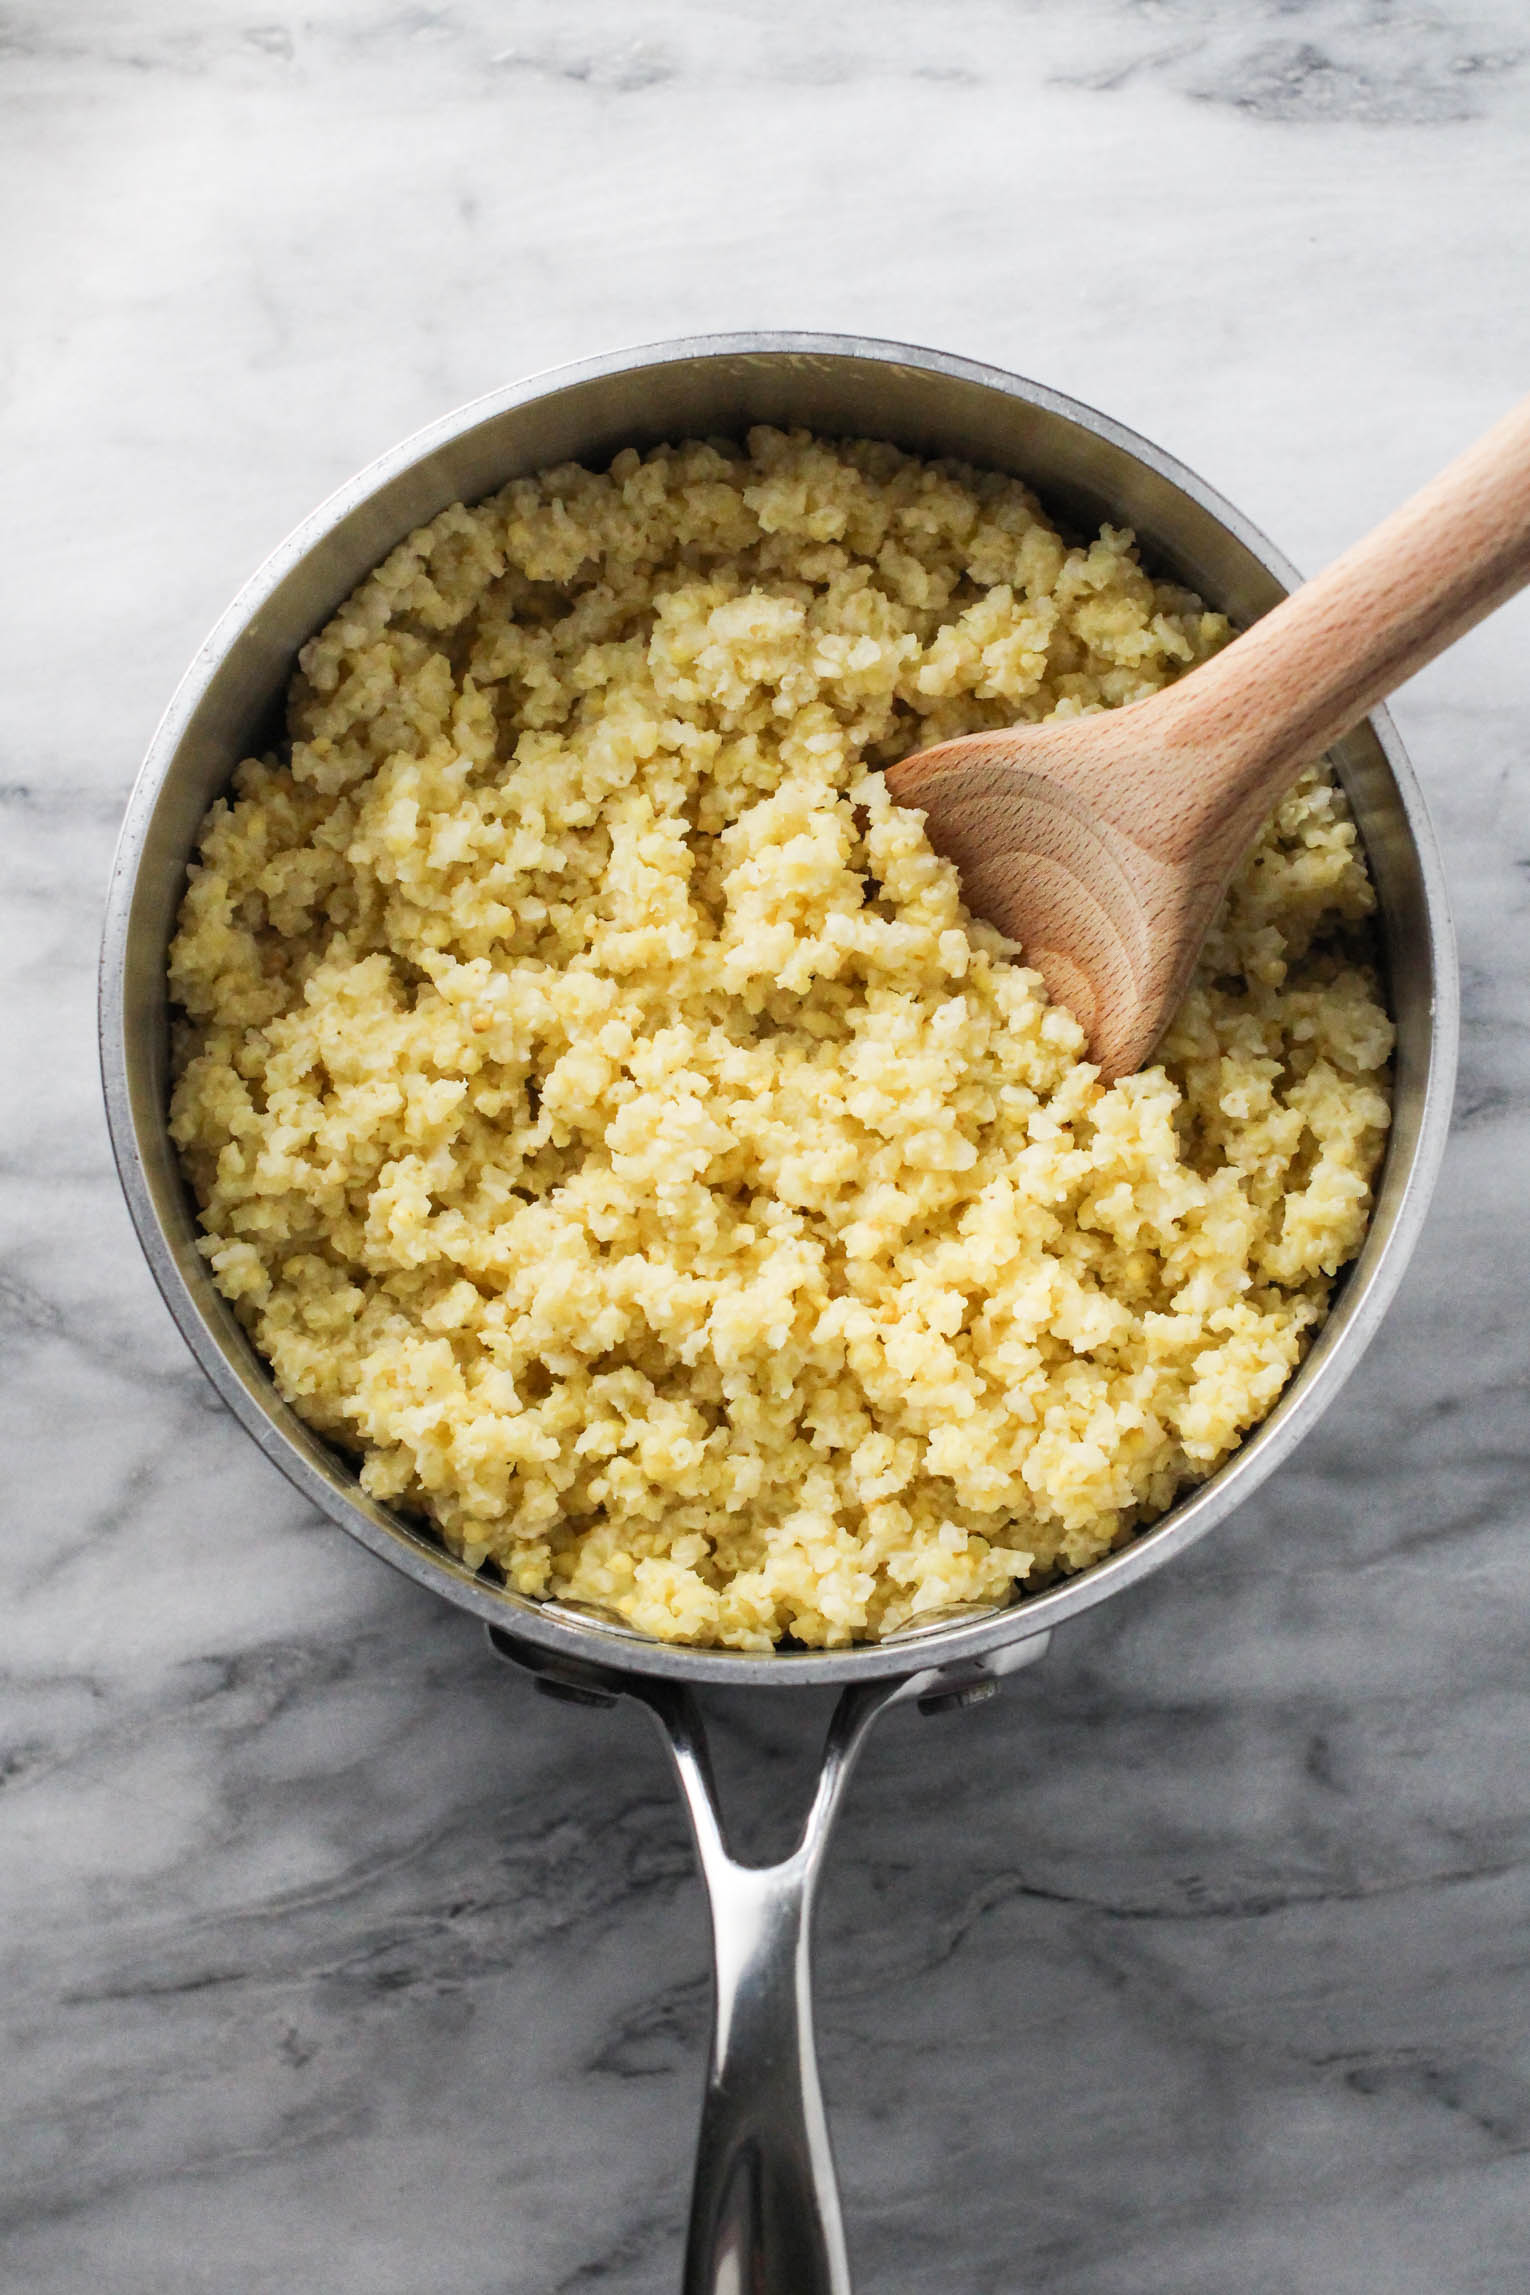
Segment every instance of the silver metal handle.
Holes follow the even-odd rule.
[[[700,2128],[683,2295],[851,2295],[838,2191],[814,2048],[809,1931],[815,1890],[841,1792],[871,1724],[886,1707],[918,1691],[922,1677],[850,1688],[840,1699],[829,1730],[817,1788],[799,1843],[787,1859],[762,1867],[739,1864],[728,1852],[701,1717],[688,1691],[652,1683],[635,1692],[654,1715],[668,1746],[688,1808],[710,1906],[715,1976],[714,2025]]]
[[[606,1707],[625,1696],[649,1709],[666,1743],[685,1799],[709,1902],[714,1956],[714,2021],[694,2183],[682,2295],[851,2295],[839,2198],[814,2049],[809,1935],[815,1890],[843,1788],[873,1722],[893,1704],[915,1699],[929,1713],[992,1696],[1000,1677],[1042,1657],[1050,1637],[1042,1630],[968,1662],[850,1686],[841,1696],[828,1731],[816,1789],[797,1847],[778,1864],[745,1866],[728,1851],[701,1713],[687,1687],[669,1678],[635,1674],[591,1660],[555,1658],[491,1625],[490,1644],[553,1696]]]

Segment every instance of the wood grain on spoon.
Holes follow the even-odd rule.
[[[885,776],[897,802],[924,810],[931,844],[958,865],[966,906],[1016,942],[1056,999],[1076,1013],[1106,1082],[1141,1068],[1175,1011],[1229,880],[1295,775],[1404,680],[1530,579],[1530,398],[1376,529],[1196,671],[1147,700],[1081,717],[962,737],[900,760]]]

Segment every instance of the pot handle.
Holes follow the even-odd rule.
[[[763,1867],[740,1864],[728,1853],[701,1715],[689,1691],[660,1682],[628,1687],[653,1713],[667,1744],[685,1798],[709,1900],[714,1956],[714,2022],[699,2136],[683,2287],[684,2295],[851,2295],[839,2197],[814,2048],[809,1930],[815,1889],[842,1790],[870,1726],[886,1707],[920,1691],[929,1675],[847,1688],[830,1723],[816,1793],[797,1847],[784,1861]]]

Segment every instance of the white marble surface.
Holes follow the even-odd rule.
[[[489,1658],[478,1632],[314,1521],[203,1388],[149,1285],[111,1177],[94,1073],[91,969],[118,811],[155,716],[212,616],[284,529],[354,466],[436,412],[518,373],[616,343],[696,329],[785,323],[913,337],[1011,365],[1106,406],[1200,467],[1303,563],[1318,564],[1509,403],[1530,381],[1530,22],[1522,0],[741,0],[326,0],[21,0],[0,19],[0,484],[6,1093],[0,1103],[5,1534],[0,1544],[1,2282],[34,2295],[579,2295],[675,2287],[706,2004],[702,1913],[677,1806],[640,1718],[551,1708]],[[1299,1459],[1209,1546],[1069,1634],[1045,1665],[977,1713],[887,1722],[853,1788],[821,1919],[823,2049],[861,2286],[872,2295],[1517,2295],[1530,2281],[1530,1510],[1525,1469],[1530,1083],[1530,606],[1521,600],[1404,692],[1395,710],[1435,808],[1462,924],[1467,1028],[1457,1131],[1427,1239],[1370,1359]],[[728,1745],[776,1802],[822,1716],[764,1698],[731,1713]]]

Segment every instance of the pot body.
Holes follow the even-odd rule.
[[[1314,1424],[1372,1337],[1418,1234],[1444,1145],[1456,1056],[1458,988],[1441,867],[1416,783],[1393,729],[1380,712],[1334,750],[1376,881],[1397,1044],[1394,1121],[1370,1230],[1322,1332],[1275,1410],[1217,1474],[1129,1547],[1072,1580],[1006,1610],[956,1616],[850,1651],[756,1654],[676,1648],[566,1604],[532,1602],[465,1568],[417,1525],[366,1498],[349,1463],[310,1432],[284,1402],[196,1250],[197,1220],[168,1135],[167,952],[199,823],[240,759],[274,742],[297,649],[401,538],[445,507],[568,459],[600,466],[620,448],[696,436],[739,437],[755,422],[872,438],[1020,476],[1068,526],[1131,525],[1150,567],[1180,579],[1241,624],[1258,618],[1294,584],[1294,572],[1238,513],[1172,458],[1095,411],[1012,375],[911,346],[828,336],[754,335],[664,343],[561,369],[477,401],[416,435],[342,487],[274,552],[201,647],[153,739],[129,805],[116,858],[103,943],[100,1016],[103,1075],[114,1151],[139,1238],[165,1299],[197,1359],[246,1430],[307,1497],[368,1548],[525,1649],[540,1673],[577,1684],[584,1669],[617,1667],[653,1678],[745,1684],[842,1683],[936,1671],[956,1692],[1028,1660],[1052,1627],[1168,1561],[1251,1493]]]

